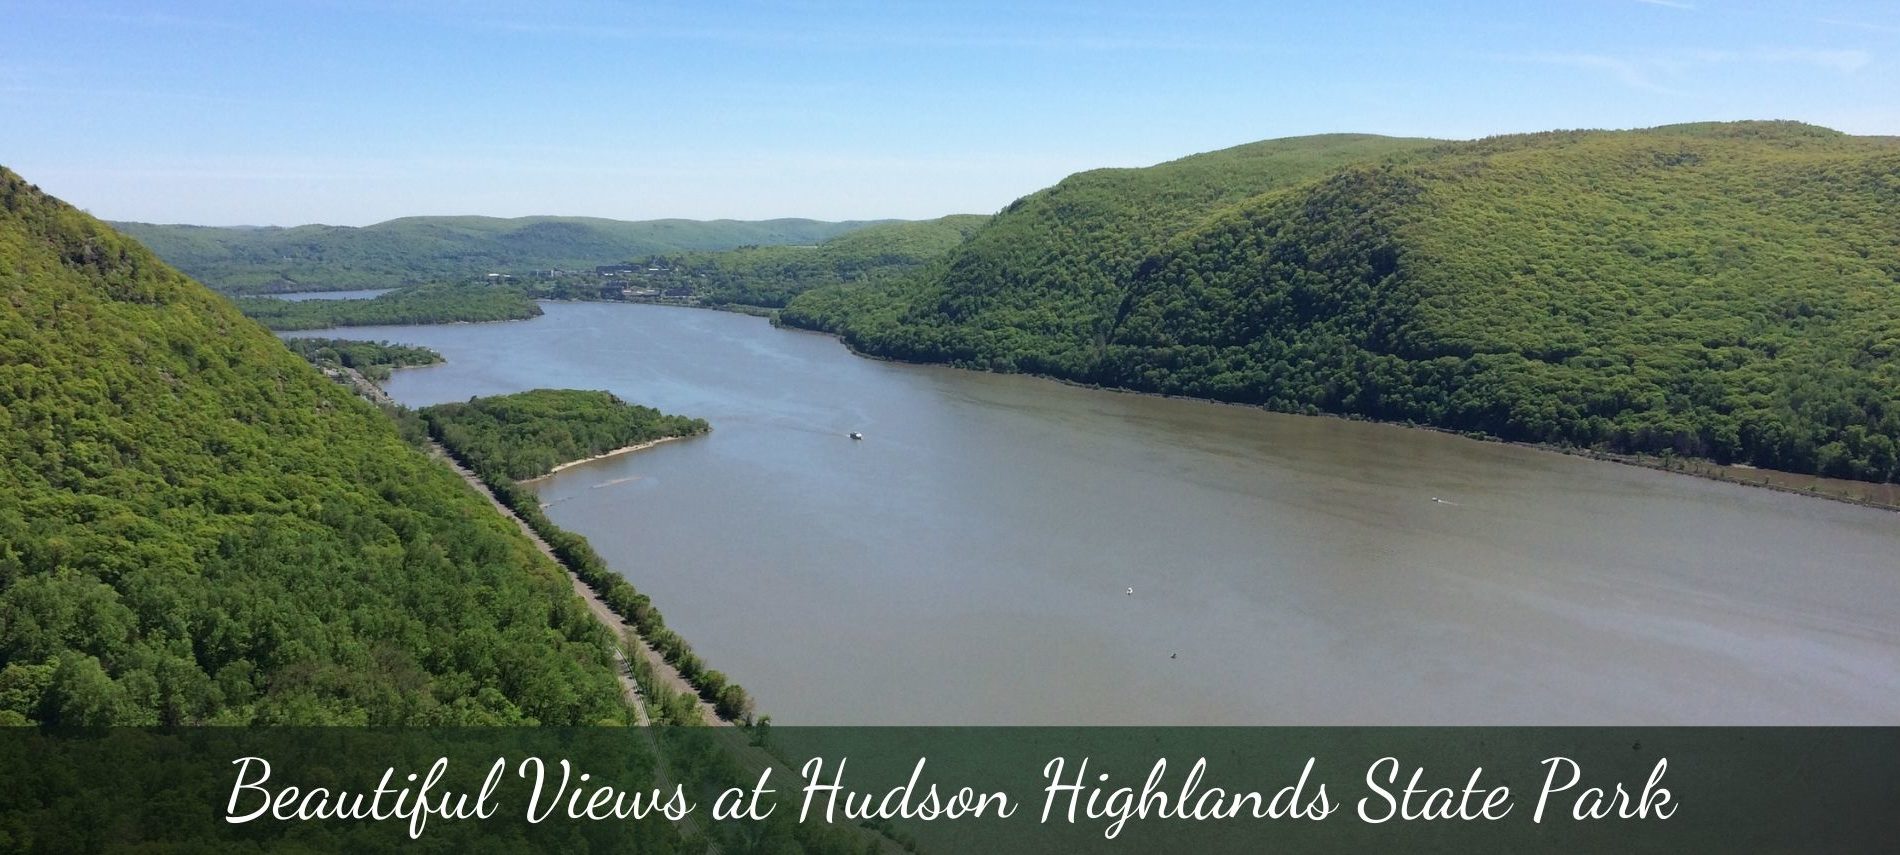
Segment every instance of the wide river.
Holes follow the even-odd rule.
[[[706,660],[748,688],[777,723],[972,724],[1721,724],[1900,723],[1900,514],[1417,430],[1077,388],[1035,379],[855,358],[831,337],[775,329],[759,318],[692,309],[620,304],[548,304],[541,319],[503,324],[362,328],[343,335],[433,346],[448,363],[396,372],[389,393],[413,406],[541,387],[608,389],[628,400],[710,420],[711,435],[576,467],[537,484],[555,522],[579,532],[656,603]]]

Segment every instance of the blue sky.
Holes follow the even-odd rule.
[[[1104,3],[904,2],[667,3],[298,0],[175,4],[0,0],[0,162],[70,202],[105,218],[214,224],[364,224],[411,214],[572,214],[621,218],[914,217],[990,211],[1082,168],[1143,165],[1264,138],[1341,131],[1462,138],[1563,127],[1632,127],[1710,119],[1793,118],[1857,133],[1900,134],[1900,3],[1836,0],[1796,3],[1717,0],[1544,0],[1540,2]]]

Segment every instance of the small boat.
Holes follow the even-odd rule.
[[[855,440],[863,440],[863,434],[859,432],[852,432],[848,434],[850,439]]]

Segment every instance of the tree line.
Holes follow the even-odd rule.
[[[652,601],[605,561],[584,537],[557,526],[545,515],[537,494],[516,480],[546,474],[553,466],[657,438],[703,434],[710,428],[703,420],[663,414],[651,408],[628,404],[609,393],[577,390],[535,390],[428,407],[419,411],[433,436],[546,541],[560,560],[588,585],[608,607],[626,620],[727,719],[749,723],[754,704],[744,689],[704,663],[680,635],[668,627]]]
[[[342,367],[356,370],[371,381],[379,383],[388,380],[394,368],[435,364],[444,361],[440,353],[425,347],[392,344],[385,341],[365,341],[329,338],[293,338],[284,340],[290,350],[321,368]]]
[[[404,442],[389,419],[306,364],[228,304],[106,227],[0,169],[0,405],[0,628],[0,723],[55,725],[284,724],[571,725],[625,722],[606,632],[585,610],[558,569],[449,471]]]

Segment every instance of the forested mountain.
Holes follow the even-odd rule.
[[[779,308],[800,293],[825,285],[874,282],[910,273],[947,254],[979,229],[989,218],[975,215],[952,215],[933,220],[886,223],[868,226],[836,236],[814,246],[749,246],[726,250],[649,256],[626,281],[635,288],[690,288],[702,302],[713,305],[734,304]]]
[[[391,420],[299,359],[261,327],[130,240],[0,169],[0,571],[0,723],[112,724],[208,723],[591,723],[623,716],[604,629],[587,615],[561,572],[452,473],[400,439]]]
[[[406,217],[369,226],[223,227],[113,222],[114,227],[145,244],[161,258],[213,288],[230,294],[384,287],[486,274],[556,268],[585,269],[655,253],[722,249],[748,245],[813,244],[874,222],[826,222],[802,219],[693,221],[676,219],[631,221],[576,217]]]
[[[1099,338],[1099,318],[1111,316],[1129,276],[1171,237],[1203,220],[1213,211],[1268,191],[1319,177],[1344,165],[1429,146],[1432,141],[1360,135],[1330,135],[1261,142],[1185,158],[1144,169],[1100,169],[1074,175],[1050,188],[1017,200],[979,229],[915,286],[889,293],[885,283],[869,283],[869,287],[820,289],[792,305],[786,320],[797,325],[830,329],[842,312],[851,311],[855,330],[896,322],[900,314],[911,318],[904,323],[955,324],[958,336],[995,341],[982,347],[999,354],[1067,350]]]
[[[1018,202],[943,262],[899,287],[820,289],[792,301],[785,321],[842,332],[854,347],[885,356],[1042,373],[1119,387],[1423,423],[1506,438],[1625,451],[1671,453],[1866,480],[1900,479],[1900,141],[1855,137],[1796,123],[1748,122],[1673,126],[1629,132],[1557,132],[1427,146],[1392,143],[1402,151],[1320,170],[1293,185],[1240,200],[1176,206],[1161,217],[1137,212],[1155,205],[1131,180],[1089,172]]]

